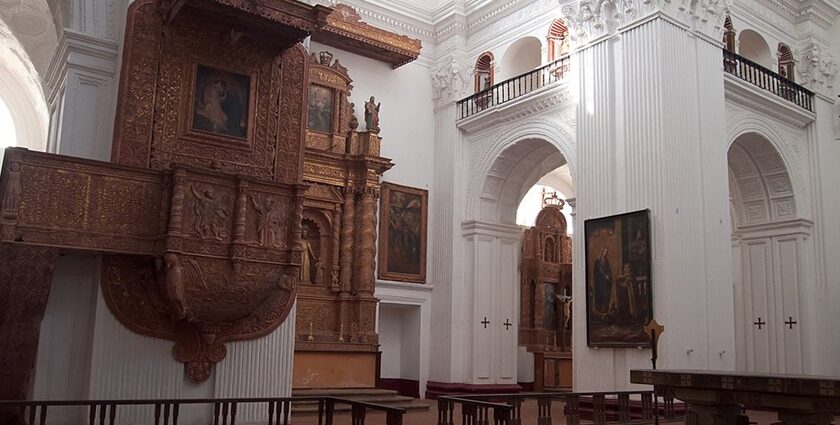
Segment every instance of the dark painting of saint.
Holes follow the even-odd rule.
[[[396,191],[390,191],[390,218],[388,235],[389,239],[389,271],[410,274],[420,274],[420,236],[422,200],[420,196]]]
[[[422,189],[413,188],[385,182],[382,187],[382,199],[380,211],[379,276],[382,279],[421,283],[425,283],[426,261],[426,229],[428,192]]]
[[[198,64],[196,74],[192,123],[192,129],[228,136],[243,138],[247,137],[250,94],[250,77],[245,75],[237,74],[208,67]]]
[[[649,210],[585,221],[587,320],[587,337],[589,346],[650,346],[649,338],[642,329],[653,316],[651,283],[650,228]]]
[[[309,89],[308,110],[308,129],[324,133],[331,133],[333,110],[333,93],[331,89],[321,86],[315,85],[311,85]]]

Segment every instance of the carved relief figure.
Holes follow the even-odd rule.
[[[379,123],[379,114],[381,103],[376,103],[374,96],[371,96],[369,101],[365,102],[365,115],[366,127],[368,131],[372,131],[377,132],[380,130]]]
[[[303,252],[302,253],[300,277],[300,281],[306,283],[314,283],[311,274],[311,266],[314,262],[316,269],[316,279],[318,276],[318,270],[322,267],[308,239],[308,228],[303,227],[300,244]]]
[[[273,198],[267,198],[261,205],[253,195],[251,198],[257,217],[257,227],[260,246],[267,247],[281,247],[281,241],[280,232],[283,220],[288,214],[287,205],[280,202],[276,202]]]
[[[228,236],[228,231],[226,227],[226,223],[229,213],[223,206],[221,200],[217,198],[212,187],[209,187],[200,193],[192,185],[191,190],[194,197],[193,217],[194,221],[194,225],[193,234],[202,238],[208,239],[223,240]]]

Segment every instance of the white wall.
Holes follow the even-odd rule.
[[[410,379],[419,381],[420,398],[424,397],[430,369],[432,294],[432,289],[424,285],[377,281],[375,295],[380,301],[377,308],[377,326],[382,354],[381,377]]]
[[[57,264],[40,336],[33,395],[33,399],[120,399],[290,396],[295,308],[291,311],[286,321],[274,332],[260,339],[228,343],[226,358],[215,366],[210,379],[202,384],[193,384],[184,373],[184,366],[173,358],[171,341],[139,335],[122,326],[111,313],[103,299],[99,287],[99,258],[95,256],[62,256]],[[119,421],[150,420],[152,412],[142,408],[125,408],[118,412]],[[183,409],[181,417],[184,422],[207,420],[210,411],[205,407]],[[258,412],[247,407],[241,408],[238,417],[244,420],[265,419],[264,405]],[[50,423],[61,423],[61,415],[49,415]],[[67,415],[87,413],[68,411]]]

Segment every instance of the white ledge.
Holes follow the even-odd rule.
[[[725,99],[749,110],[758,111],[778,120],[797,127],[802,128],[816,119],[816,114],[805,109],[770,92],[741,79],[734,75],[724,72]]]

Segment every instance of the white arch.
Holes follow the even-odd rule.
[[[729,126],[727,140],[727,153],[731,149],[732,145],[740,136],[753,132],[767,140],[780,156],[791,181],[796,202],[796,214],[798,218],[810,219],[810,193],[807,185],[803,178],[802,169],[798,156],[794,147],[795,140],[789,140],[765,121],[753,116],[742,116]]]
[[[18,40],[4,22],[0,19],[0,61],[3,65],[0,69],[0,95],[8,107],[14,121],[17,138],[15,145],[35,150],[45,150],[47,135],[49,120],[49,114],[40,79],[38,74],[28,56]]]
[[[468,181],[465,213],[467,220],[480,218],[481,195],[485,184],[496,161],[504,151],[522,141],[527,140],[541,140],[551,146],[563,156],[570,169],[572,181],[576,181],[574,134],[573,130],[561,123],[545,119],[536,119],[518,123],[497,136],[478,160]],[[525,192],[517,194],[520,198]]]

